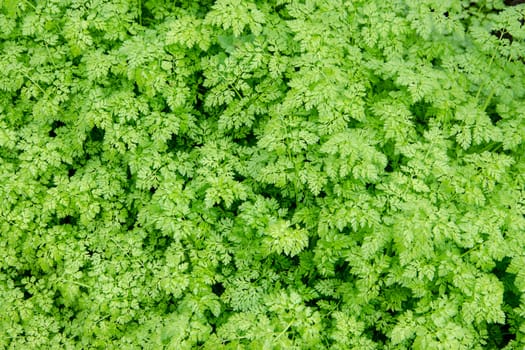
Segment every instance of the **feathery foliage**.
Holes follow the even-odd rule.
[[[0,310],[0,349],[522,349],[525,345],[525,5],[509,6],[501,0],[466,1],[262,0],[171,1],[159,0],[0,0]]]

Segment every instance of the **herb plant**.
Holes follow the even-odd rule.
[[[144,0],[0,0],[0,349],[524,349],[525,338],[525,5],[497,0],[382,0],[212,0],[190,1]]]

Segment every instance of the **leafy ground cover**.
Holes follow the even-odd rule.
[[[212,0],[192,1],[144,0],[0,0],[0,349],[522,349],[525,345],[525,5],[497,0],[381,0]]]

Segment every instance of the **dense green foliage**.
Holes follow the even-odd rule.
[[[353,0],[89,0],[0,0],[0,349],[524,349],[525,340],[525,5],[507,6],[500,0]]]

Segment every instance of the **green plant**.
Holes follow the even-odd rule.
[[[115,0],[0,0],[0,262],[0,349],[349,349],[521,349],[525,343],[525,235],[525,70],[524,5],[508,7],[501,0],[469,1],[216,0],[212,1]]]

